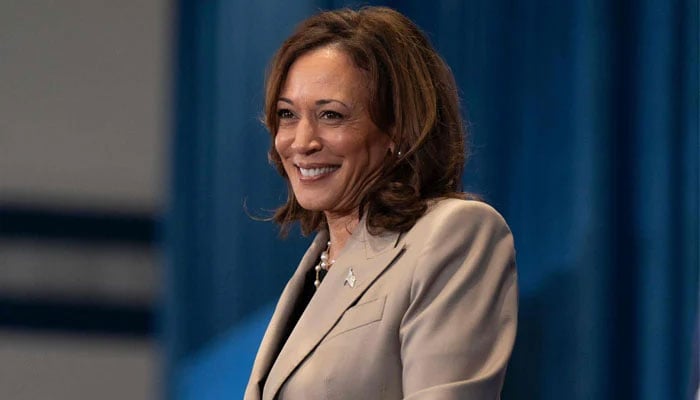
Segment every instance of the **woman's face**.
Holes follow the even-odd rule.
[[[358,205],[363,190],[370,182],[390,148],[391,141],[388,135],[381,131],[371,120],[368,109],[369,93],[364,73],[355,66],[346,54],[333,46],[327,46],[307,53],[298,58],[291,66],[277,102],[279,125],[275,138],[275,145],[297,200],[302,207],[308,210],[329,212],[355,210]]]

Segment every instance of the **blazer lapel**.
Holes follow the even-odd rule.
[[[267,329],[265,333],[255,360],[247,390],[246,398],[260,398],[261,389],[260,385],[264,382],[277,355],[277,351],[282,343],[284,332],[296,302],[303,289],[305,276],[308,271],[315,263],[320,253],[326,246],[329,234],[325,231],[321,231],[317,235],[303,257],[298,267],[282,293],[274,311]],[[253,394],[251,390],[258,390],[257,396]]]
[[[366,230],[363,220],[330,270],[294,328],[271,369],[264,387],[263,399],[273,399],[285,381],[299,364],[310,354],[337,322],[345,311],[358,299],[375,280],[403,251],[403,246],[397,246],[399,234],[393,233],[377,236],[370,235]],[[354,280],[351,286],[349,280]]]

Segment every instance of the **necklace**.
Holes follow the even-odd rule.
[[[315,267],[315,278],[314,285],[317,290],[321,283],[322,278],[321,274],[321,270],[327,272],[330,267],[334,264],[335,260],[329,260],[329,254],[331,243],[332,242],[328,241],[326,250],[322,251],[320,258],[320,262]]]

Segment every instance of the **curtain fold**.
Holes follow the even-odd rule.
[[[470,133],[471,157],[465,171],[465,189],[479,193],[505,215],[515,235],[521,290],[519,336],[505,383],[504,398],[551,399],[629,398],[642,399],[680,399],[689,397],[692,336],[698,313],[699,216],[698,65],[698,1],[575,1],[567,2],[489,0],[424,2],[397,0],[381,3],[398,9],[420,24],[451,67],[460,87],[464,113]],[[265,155],[271,140],[258,120],[262,110],[264,70],[274,51],[296,23],[322,8],[337,8],[347,3],[336,1],[299,1],[282,6],[273,0],[255,2],[179,0],[177,21],[171,195],[163,233],[166,256],[166,289],[162,318],[169,396],[181,399],[181,369],[228,337],[235,337],[241,323],[275,300],[309,242],[294,231],[284,242],[277,237],[274,225],[250,218],[265,215],[285,199],[285,185],[268,164]],[[205,377],[232,371],[217,361],[217,371],[194,374],[203,380],[186,379],[189,385],[207,385]],[[257,341],[228,343],[255,354]],[[227,381],[246,380],[232,374]]]

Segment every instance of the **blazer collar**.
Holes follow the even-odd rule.
[[[279,354],[271,369],[264,387],[263,400],[273,399],[283,384],[301,362],[310,354],[337,322],[345,311],[370,287],[375,280],[403,251],[404,247],[399,245],[399,233],[388,233],[380,235],[370,235],[363,218],[348,242],[303,313]],[[308,261],[306,255],[294,276],[303,276],[317,259]],[[296,297],[290,297],[293,293],[286,290],[279,303],[293,303]],[[355,278],[353,285],[349,285],[350,275]],[[319,243],[325,245],[326,238]],[[299,291],[295,292],[298,297]]]
[[[250,382],[246,394],[246,398],[260,398],[262,390],[260,385],[264,383],[269,372],[277,356],[277,352],[282,344],[285,328],[293,311],[296,300],[301,294],[305,284],[304,280],[309,269],[314,266],[321,252],[325,249],[328,238],[328,232],[322,230],[317,235],[302,258],[298,267],[283,291],[278,302],[262,341],[252,369]],[[252,390],[259,391],[258,394],[247,393]]]

